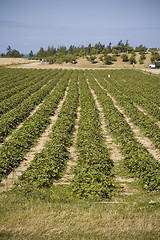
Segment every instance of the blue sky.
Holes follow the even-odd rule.
[[[0,0],[0,54],[3,52],[6,53],[7,46],[10,45],[12,49],[18,49],[21,53],[28,54],[32,49],[35,54],[42,46],[45,50],[49,45],[53,45],[56,47],[64,45],[68,47],[71,45],[82,45],[86,46],[90,43],[93,45],[99,42],[106,45],[110,42],[115,46],[121,39],[124,43],[128,39],[131,46],[138,46],[141,44],[145,45],[149,48],[154,47],[160,48],[160,0],[87,0],[26,0]]]

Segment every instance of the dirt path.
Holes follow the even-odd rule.
[[[112,99],[114,105],[118,110],[121,114],[123,114],[124,117],[126,121],[131,128],[134,134],[136,139],[144,146],[145,146],[149,153],[150,152],[156,160],[160,162],[160,151],[157,149],[155,147],[151,141],[141,133],[140,129],[131,122],[130,118],[126,115],[124,111],[118,104],[114,97],[104,88],[101,85],[95,77],[95,80],[102,89],[106,91],[107,95]]]
[[[91,87],[88,80],[87,79],[87,83],[89,87],[93,97],[95,101],[96,106],[99,112],[100,119],[103,136],[105,140],[105,144],[108,149],[110,149],[110,157],[112,161],[113,159],[114,165],[114,167],[116,172],[116,166],[120,165],[119,164],[124,158],[121,154],[118,149],[118,145],[114,142],[106,127],[104,114],[103,109],[98,101],[98,99],[94,91]],[[133,182],[136,180],[133,178],[123,178],[119,176],[115,172],[115,179],[120,185],[123,189],[122,194],[127,195],[131,195],[136,192],[137,192],[137,190],[130,187],[127,183]]]
[[[51,123],[44,132],[39,139],[39,140],[36,146],[32,147],[30,151],[26,154],[25,158],[26,160],[22,162],[18,168],[17,168],[7,176],[7,178],[2,180],[2,182],[1,183],[5,186],[0,186],[0,192],[6,191],[10,190],[13,186],[15,182],[22,173],[29,167],[32,160],[33,160],[36,153],[40,153],[44,147],[46,143],[49,139],[49,134],[51,133],[53,125],[55,124],[57,119],[58,119],[58,115],[66,98],[69,87],[67,87],[63,98],[58,105],[58,106],[55,112],[54,116],[50,117],[51,121]],[[69,83],[68,84],[69,86]]]

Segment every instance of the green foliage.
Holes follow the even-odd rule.
[[[46,57],[46,53],[44,49],[43,48],[42,46],[38,52],[37,51],[36,57],[41,58],[45,58]]]
[[[143,64],[144,62],[144,60],[140,59],[139,60],[139,64]]]
[[[104,146],[101,131],[99,116],[98,112],[95,106],[95,102],[87,85],[86,80],[82,72],[80,72],[79,76],[80,96],[80,100],[81,110],[80,115],[81,115],[79,128],[78,135],[77,146],[79,154],[78,161],[78,165],[76,169],[76,174],[73,180],[73,191],[78,197],[93,198],[110,198],[114,189],[113,180],[113,175],[111,171],[113,164],[109,157],[108,149]]]
[[[140,56],[140,60],[145,60],[146,59],[145,54],[146,53],[142,53]]]
[[[40,188],[52,186],[54,180],[60,178],[62,175],[67,163],[69,157],[69,153],[67,149],[72,143],[71,139],[75,123],[76,113],[77,108],[78,104],[78,100],[79,94],[78,95],[77,76],[76,70],[71,77],[71,81],[69,85],[69,90],[65,101],[59,114],[59,117],[56,123],[53,127],[52,132],[50,138],[42,152],[36,155],[29,168],[21,177],[20,187],[25,190],[25,192],[29,193],[36,189],[39,190]]]
[[[112,55],[114,56],[111,56],[111,60],[113,61],[117,61],[117,60],[116,56]]]
[[[0,177],[1,179],[3,175],[10,173],[14,168],[18,166],[20,162],[24,160],[24,157],[26,153],[35,142],[36,140],[42,133],[46,128],[48,124],[49,126],[50,121],[49,117],[54,114],[56,108],[58,103],[63,97],[71,72],[69,71],[68,70],[65,76],[64,74],[60,82],[55,88],[52,94],[48,96],[42,105],[31,117],[26,120],[20,130],[15,133],[0,150],[1,159],[0,160]]]
[[[32,58],[33,58],[34,55],[32,49],[29,54],[29,57]]]
[[[95,63],[96,63],[95,59],[96,61],[96,57],[91,55],[92,56],[87,57],[87,60],[94,64]]]
[[[128,62],[129,61],[128,56],[127,54],[122,54],[121,57],[123,62]]]
[[[99,50],[98,52],[98,49],[92,48],[90,54],[93,55],[98,54]]]
[[[122,49],[122,47],[120,46],[114,46],[112,49],[112,53],[117,56],[119,56]]]
[[[125,113],[135,125],[139,127],[143,134],[150,139],[156,148],[160,149],[160,133],[156,121],[160,121],[159,103],[160,101],[159,91],[160,83],[158,76],[146,75],[139,71],[123,70],[80,71],[46,70],[6,69],[0,69],[0,98],[1,104],[0,135],[1,143],[5,139],[20,122],[24,121],[22,127],[12,135],[12,136],[0,149],[0,179],[8,174],[24,160],[25,155],[34,144],[50,123],[50,116],[54,115],[55,110],[59,102],[63,97],[70,78],[69,90],[65,101],[60,112],[56,123],[53,128],[50,136],[50,140],[46,145],[42,152],[36,155],[30,167],[23,175],[19,184],[26,194],[32,195],[33,192],[38,194],[50,191],[54,181],[62,177],[64,173],[67,163],[70,157],[68,149],[72,144],[72,137],[75,124],[76,114],[80,96],[81,115],[79,124],[77,144],[78,158],[78,163],[73,181],[70,188],[77,197],[94,198],[111,198],[115,189],[112,170],[113,164],[110,158],[109,151],[105,146],[98,111],[86,80],[94,91],[103,109],[106,127],[119,147],[121,152],[124,157],[124,165],[133,175],[141,179],[143,187],[149,191],[159,190],[160,186],[160,164],[135,137],[133,132],[126,120],[123,114],[119,112],[106,92],[110,93],[116,100],[118,105],[123,108]],[[36,105],[43,101],[43,103],[33,115],[27,118]],[[147,115],[144,114],[136,105],[140,106],[145,109]],[[60,57],[64,55],[57,53],[56,57]],[[112,77],[106,79],[108,72]],[[64,56],[72,57],[71,53]],[[50,91],[54,88],[54,91],[49,95]],[[7,113],[8,109],[13,110]],[[100,83],[98,85],[95,79]],[[78,92],[78,85],[80,89]]]
[[[115,107],[111,99],[107,97],[106,92],[102,89],[92,80],[91,84],[95,91],[99,101],[103,108],[106,118],[106,125],[114,139],[119,145],[122,153],[125,157],[124,162],[125,166],[133,173],[141,179],[143,184],[143,187],[151,191],[154,190],[158,190],[160,187],[160,165],[156,159],[151,155],[143,145],[136,140],[132,131],[123,116]],[[128,84],[127,84],[125,92],[129,97],[124,96],[124,82],[123,84],[122,79],[126,79],[127,75],[127,71],[117,71],[118,72],[112,71],[111,74],[112,78],[105,80],[106,76],[106,71],[100,72],[98,71],[93,74],[98,80],[99,83],[115,98],[119,105],[123,107],[126,113],[136,125],[140,126],[145,135],[151,139],[154,143],[156,147],[160,148],[160,139],[159,128],[153,123],[155,122],[151,120],[136,108],[133,103],[130,99],[131,96],[134,96],[134,92],[136,92],[137,87],[134,81],[129,93],[128,87],[129,88]],[[141,86],[142,83],[142,73],[138,79],[141,79],[141,84],[140,82],[141,90],[141,95],[144,90]],[[131,71],[128,71],[128,75],[131,82],[133,81]],[[113,79],[115,80],[113,85]],[[118,88],[114,87],[118,85]],[[132,91],[134,87],[135,91]],[[150,87],[147,88],[150,89]]]
[[[108,55],[107,55],[103,57],[105,58],[103,60],[104,64],[108,65],[112,64],[112,57]]]
[[[15,50],[12,50],[7,53],[7,57],[13,57],[17,58],[22,57],[22,56],[19,51],[18,51],[14,49]]]
[[[126,48],[125,46],[125,51],[128,53],[132,53],[134,51],[133,47],[127,46]]]
[[[148,48],[146,46],[140,45],[138,46],[140,47],[136,47],[135,50],[136,52],[140,52],[142,54],[146,52]]]
[[[0,142],[4,141],[4,140],[12,131],[19,124],[28,117],[30,113],[34,108],[37,104],[41,103],[42,101],[46,96],[55,86],[59,80],[60,77],[64,74],[63,72],[59,72],[59,74],[57,74],[57,70],[52,72],[49,71],[37,72],[37,76],[38,82],[40,87],[44,86],[43,87],[42,89],[37,90],[37,92],[26,99],[20,104],[15,108],[7,114],[1,117],[0,122]],[[41,74],[41,79],[39,78],[38,77],[38,73]],[[7,97],[7,95],[1,95],[2,98]],[[22,87],[24,87],[24,84],[22,84]],[[18,88],[14,89],[13,90],[18,90],[16,89]],[[44,76],[43,74],[45,74],[45,78]],[[45,86],[42,84],[46,84]],[[13,91],[9,92],[13,93]],[[29,81],[29,79],[26,80]],[[52,80],[50,79],[53,78]],[[6,93],[7,94],[8,90]]]
[[[135,56],[132,55],[129,59],[130,64],[135,64],[136,63]]]
[[[82,57],[86,56],[86,50],[84,49],[80,51],[79,56]]]
[[[152,51],[152,53],[151,62],[160,61],[160,54],[156,51]]]

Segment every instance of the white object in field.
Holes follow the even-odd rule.
[[[108,78],[110,78],[110,75],[108,75]]]

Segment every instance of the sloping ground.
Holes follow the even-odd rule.
[[[151,53],[149,52],[147,53],[146,54],[146,59],[145,59],[143,64],[139,64],[140,54],[138,53],[137,52],[135,57],[137,62],[134,66],[132,65],[128,62],[123,62],[121,58],[122,52],[120,56],[118,56],[116,57],[116,61],[114,62],[110,65],[104,65],[102,61],[99,60],[99,57],[103,55],[99,54],[100,55],[95,55],[96,57],[96,63],[91,63],[85,58],[87,57],[81,57],[77,58],[77,64],[66,63],[60,64],[50,64],[46,62],[32,61],[27,59],[21,58],[13,59],[15,58],[0,58],[0,65],[7,65],[14,64],[9,67],[18,68],[34,68],[51,69],[58,68],[77,69],[81,69],[92,68],[90,69],[99,68],[108,68],[106,69],[113,68],[120,68],[143,69],[148,69],[149,72],[150,70],[154,73],[159,73],[159,69],[149,69],[148,65],[152,62],[150,61],[151,55]],[[132,54],[128,54],[128,57],[132,56],[130,55]],[[15,64],[17,64],[18,65],[13,65]]]

